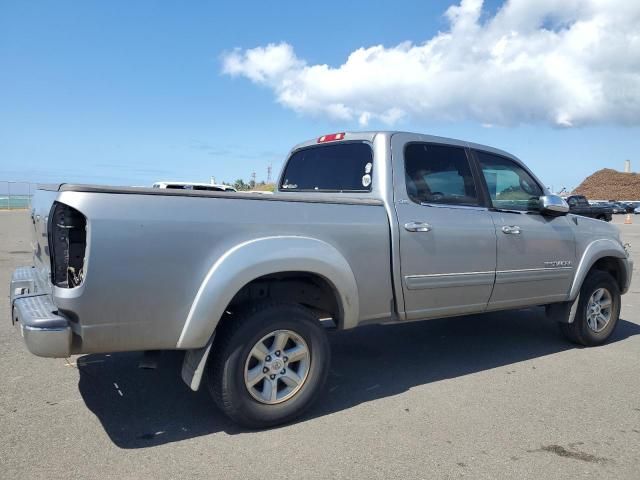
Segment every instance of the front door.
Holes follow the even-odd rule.
[[[573,230],[570,225],[571,220],[565,216],[542,216],[539,211],[539,197],[544,194],[540,185],[524,168],[512,160],[489,152],[474,151],[487,186],[494,210],[491,214],[496,229],[497,243],[497,261],[496,282],[489,304],[489,310],[544,304],[566,300],[575,269],[575,246]]]
[[[488,209],[484,206],[478,180],[464,147],[418,140],[422,137],[406,134],[397,134],[392,137],[393,168],[395,204],[399,227],[401,268],[406,316],[408,320],[481,312],[485,310],[494,284],[496,260],[496,238],[494,225]]]

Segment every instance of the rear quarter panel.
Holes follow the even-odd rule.
[[[84,284],[74,289],[55,288],[56,304],[76,318],[75,329],[83,337],[82,352],[92,352],[175,348],[197,292],[214,262],[235,246],[253,239],[277,235],[312,237],[330,244],[344,256],[353,271],[359,292],[359,321],[391,316],[392,294],[390,275],[389,226],[384,206],[251,200],[244,199],[96,193],[67,191],[60,194],[59,200],[77,209],[87,217],[88,249]]]

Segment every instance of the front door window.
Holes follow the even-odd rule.
[[[543,190],[526,170],[511,160],[485,152],[475,152],[478,157],[482,172],[486,181],[490,197],[495,208],[507,210],[528,211],[539,211],[539,199],[543,194]]]

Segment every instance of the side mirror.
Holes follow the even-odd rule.
[[[565,200],[560,197],[556,195],[546,195],[540,197],[539,201],[540,205],[540,210],[543,215],[558,216],[566,215],[569,211],[569,206]]]

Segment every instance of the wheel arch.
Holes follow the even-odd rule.
[[[617,283],[621,293],[625,293],[629,286],[629,281],[632,267],[625,251],[623,247],[613,240],[601,239],[593,242],[588,245],[583,254],[575,274],[569,295],[569,300],[572,301],[576,299],[587,275],[594,269],[605,271],[613,276]]]
[[[330,317],[338,329],[344,328],[344,307],[337,287],[331,280],[316,272],[306,271],[280,271],[264,275],[254,279],[244,285],[235,295],[229,303],[227,310],[234,311],[249,303],[256,303],[266,301],[273,301],[283,303],[294,303],[302,305],[319,314],[321,318]]]
[[[351,328],[357,324],[359,316],[358,290],[355,277],[348,262],[336,248],[324,241],[308,237],[288,236],[260,238],[241,243],[228,250],[212,265],[204,279],[193,301],[177,344],[178,349],[197,349],[206,345],[223,315],[234,300],[254,284],[262,279],[284,278],[290,281],[294,278],[316,279],[321,291],[329,287],[333,293],[338,315],[337,320],[341,328]]]

